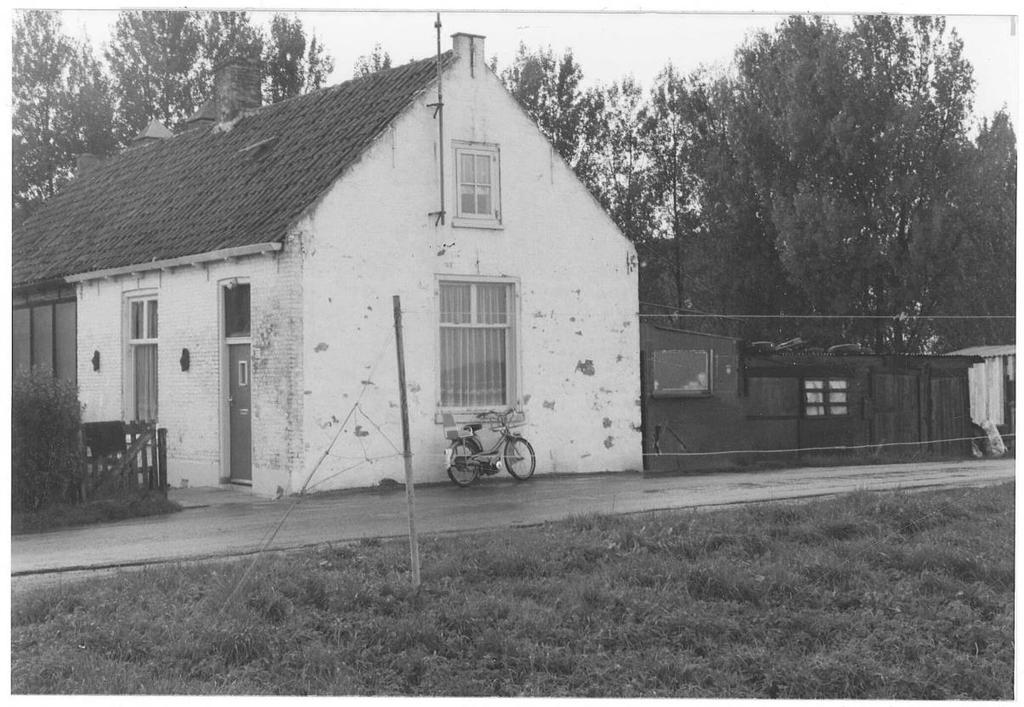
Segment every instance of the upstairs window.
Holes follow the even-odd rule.
[[[825,378],[821,379],[804,379],[804,409],[806,417],[844,416],[848,414],[848,380],[843,378]]]
[[[499,151],[496,145],[477,143],[456,143],[455,154],[457,189],[456,193],[457,207],[454,225],[466,225],[488,227],[496,227],[501,221],[500,205],[499,162]]]

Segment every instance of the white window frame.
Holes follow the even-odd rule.
[[[452,223],[453,227],[467,227],[497,229],[503,228],[501,197],[501,158],[499,145],[492,143],[461,141],[453,141],[454,163],[453,172],[455,185],[453,198],[455,205]],[[461,188],[464,183],[462,172],[462,159],[463,155],[488,156],[491,169],[491,210],[488,214],[466,213],[462,211]]]
[[[850,378],[832,376],[830,377],[810,377],[803,379],[801,386],[802,390],[803,416],[808,419],[823,419],[839,417],[848,417],[850,413],[850,402],[849,398],[850,384]],[[811,394],[820,394],[822,398],[820,402],[808,400]],[[821,414],[811,414],[807,411],[811,408],[821,408]],[[812,383],[819,383],[821,387],[808,387]],[[837,412],[836,408],[843,408],[843,412]],[[839,383],[842,385],[832,385]]]
[[[128,294],[124,299],[124,336],[125,348],[124,359],[124,385],[123,418],[128,421],[137,421],[136,400],[135,357],[137,348],[146,345],[155,345],[157,350],[157,419],[159,414],[159,298],[156,291],[145,291]],[[143,320],[144,336],[138,338],[134,337],[132,317],[133,308],[136,303],[141,303],[143,307]],[[155,335],[150,329],[150,309],[154,304],[157,308],[157,322]]]
[[[435,377],[437,396],[435,421],[441,424],[443,412],[453,414],[458,421],[475,420],[478,413],[495,408],[521,408],[519,397],[519,387],[522,376],[522,358],[519,346],[519,308],[520,284],[518,278],[506,277],[489,277],[477,276],[437,275],[435,285]],[[506,299],[508,311],[506,330],[506,398],[505,403],[480,406],[442,406],[441,367],[441,330],[446,326],[467,326],[465,325],[442,325],[441,320],[441,288],[443,284],[469,285],[474,286],[471,298],[473,313],[476,309],[475,284],[505,284],[508,288],[508,295]]]

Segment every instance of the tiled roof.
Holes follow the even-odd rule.
[[[13,285],[18,286],[86,272],[193,255],[227,248],[282,241],[290,224],[354,162],[385,128],[436,78],[436,59],[431,58],[380,72],[262,108],[238,120],[229,131],[201,127],[124,151],[66,186],[61,193],[49,199],[13,233]],[[443,66],[451,63],[451,52],[442,55]]]

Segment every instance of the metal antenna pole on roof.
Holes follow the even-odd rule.
[[[436,70],[437,76],[437,102],[427,105],[435,109],[434,116],[438,121],[438,141],[440,202],[439,211],[429,214],[436,216],[435,227],[439,224],[445,225],[445,194],[444,183],[445,179],[444,164],[444,155],[445,151],[444,142],[443,104],[442,83],[441,48],[441,26],[440,13],[437,13],[435,24],[437,39]]]

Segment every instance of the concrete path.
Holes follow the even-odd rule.
[[[242,555],[262,549],[277,550],[370,537],[402,536],[408,531],[404,488],[385,491],[363,491],[276,500],[259,500],[235,488],[171,490],[170,497],[186,507],[182,512],[160,517],[13,537],[11,545],[11,570],[14,589],[68,579],[104,568]],[[537,477],[523,484],[502,476],[486,478],[467,490],[448,484],[416,488],[416,520],[420,535],[528,525],[584,513],[622,513],[679,508],[702,507],[831,495],[860,490],[910,489],[989,485],[1014,479],[1014,459],[873,466],[819,468],[667,477],[624,473],[578,476]]]

